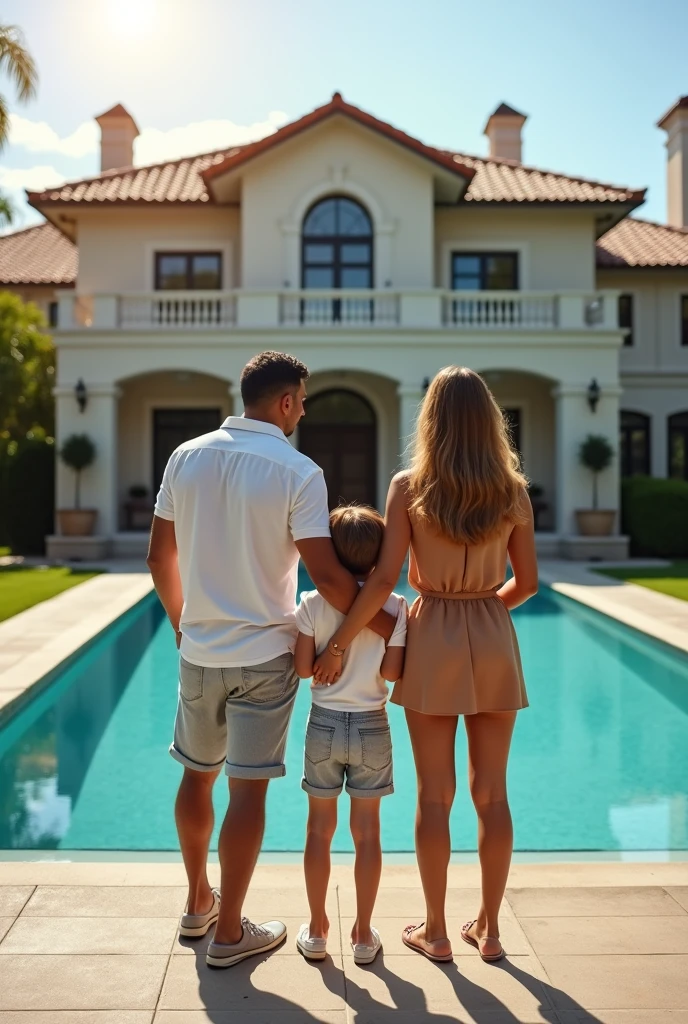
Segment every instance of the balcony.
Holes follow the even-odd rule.
[[[59,294],[59,332],[112,331],[171,333],[176,332],[232,332],[246,330],[366,331],[402,329],[454,332],[504,333],[618,330],[618,292],[506,292],[427,290],[289,290],[271,291],[162,291],[136,294],[83,296],[68,290]]]

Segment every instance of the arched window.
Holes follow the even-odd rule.
[[[668,421],[668,447],[669,457],[668,474],[670,478],[688,480],[688,410],[669,416]]]
[[[335,196],[321,200],[312,207],[304,219],[302,235],[302,287],[308,289],[367,289],[373,287],[373,233],[371,220],[365,209],[357,202],[349,198]]]
[[[650,417],[641,413],[623,410],[620,413],[620,471],[622,477],[650,474]]]

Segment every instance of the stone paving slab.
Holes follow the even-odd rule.
[[[507,899],[519,918],[572,917],[609,917],[654,915],[659,917],[680,916],[686,912],[665,889],[657,886],[637,887],[617,887],[548,888],[543,890],[507,888]]]
[[[66,1011],[0,1011],[0,1024],[151,1024],[153,1014],[149,1011],[112,1011],[108,1010]]]
[[[41,954],[0,956],[0,1010],[155,1009],[169,957],[165,956],[146,955],[122,956],[90,955],[91,956]]]
[[[642,957],[631,955],[583,956],[564,956],[542,955],[540,959],[553,987],[555,1008],[572,1009],[578,1004],[591,1013],[593,1008],[622,1009],[667,1009],[684,1010],[688,1005],[688,956],[651,955]]]

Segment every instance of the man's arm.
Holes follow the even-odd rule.
[[[157,593],[175,632],[178,648],[181,637],[179,628],[183,602],[181,582],[178,565],[178,557],[174,521],[154,515],[149,545],[147,563]]]
[[[346,615],[352,606],[359,592],[358,581],[339,563],[332,541],[328,536],[297,540],[296,546],[312,581],[318,591],[327,602],[338,611]],[[396,624],[396,618],[383,610],[379,610],[366,626],[384,639],[386,644],[390,639]]]

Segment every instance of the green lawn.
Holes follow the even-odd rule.
[[[638,568],[613,568],[596,570],[601,574],[618,579],[624,580],[680,599],[688,601],[688,561],[676,561],[667,566]]]
[[[26,568],[19,566],[0,567],[0,622],[14,615],[77,585],[99,573],[96,572],[76,571],[66,567],[46,568]]]

